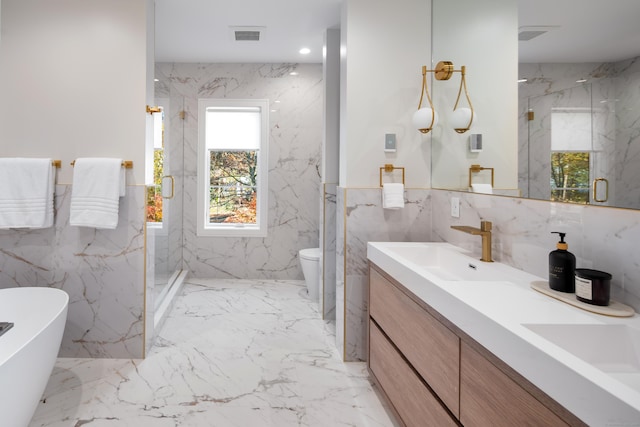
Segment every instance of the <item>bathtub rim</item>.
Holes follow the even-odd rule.
[[[37,325],[26,340],[22,335],[23,331],[21,329],[17,319],[5,319],[2,313],[0,321],[14,322],[14,327],[0,337],[0,366],[4,365],[5,363],[17,354],[35,338],[45,331],[62,314],[68,309],[69,300],[69,296],[67,292],[61,289],[42,286],[31,286],[29,287],[17,287],[0,289],[0,302],[9,294],[36,293],[55,304],[56,308],[52,309],[52,313],[48,315],[47,319],[42,321],[42,323]]]

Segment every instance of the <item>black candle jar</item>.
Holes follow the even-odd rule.
[[[576,298],[580,301],[595,305],[604,306],[608,306],[610,299],[610,283],[612,278],[611,274],[597,270],[587,269],[575,269]]]

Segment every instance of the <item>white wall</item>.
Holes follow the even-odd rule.
[[[517,28],[518,24],[517,5],[516,0],[487,0],[480,2],[473,0],[434,0],[433,45],[434,66],[441,60],[452,61],[457,69],[466,64],[468,91],[477,116],[471,130],[458,135],[446,121],[453,109],[460,83],[460,73],[455,73],[449,81],[434,81],[431,86],[434,104],[440,115],[440,124],[431,132],[433,137],[432,184],[434,188],[464,189],[468,188],[468,169],[471,164],[495,168],[495,187],[503,189],[517,189],[517,111],[518,106],[517,81]],[[482,133],[484,150],[480,153],[469,153],[468,140],[471,133]],[[485,178],[488,183],[491,176],[488,171],[477,175],[478,180]],[[468,106],[464,99],[462,106]]]
[[[143,183],[144,163],[146,63],[146,0],[59,0],[54,2],[41,0],[4,0],[2,4],[2,41],[0,57],[0,147],[2,156],[47,157],[63,160],[63,166],[58,175],[58,184],[71,182],[72,170],[68,163],[78,157],[118,157],[134,161],[134,171],[129,175],[136,183]]]
[[[341,26],[341,120],[340,175],[339,182],[341,187],[379,187],[379,167],[389,162],[406,168],[406,183],[408,187],[423,188],[430,186],[430,144],[420,133],[411,127],[411,118],[418,105],[421,83],[421,66],[430,62],[430,0],[400,0],[392,2],[381,0],[345,0]],[[383,152],[385,133],[396,133],[398,148],[397,153],[390,154]]]
[[[147,49],[147,31],[153,18],[151,0],[2,0],[2,44],[0,48],[0,156],[49,157],[62,160],[62,168],[58,171],[56,191],[56,215],[54,227],[40,230],[1,230],[0,235],[0,288],[26,286],[47,286],[65,289],[70,298],[68,316],[60,353],[64,357],[144,358],[145,288],[145,263],[145,189],[143,184],[147,81],[147,61],[153,63],[152,49]],[[114,231],[69,226],[72,168],[69,163],[77,157],[101,157],[119,157],[134,161],[134,169],[128,172],[127,195],[121,199],[118,226]]]

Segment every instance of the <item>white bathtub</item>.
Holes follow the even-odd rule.
[[[0,425],[8,427],[23,427],[28,426],[46,386],[58,354],[67,317],[68,295],[62,290],[43,287],[24,287],[20,288],[0,289],[0,322],[11,322],[15,325],[0,337]]]

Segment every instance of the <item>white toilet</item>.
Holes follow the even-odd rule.
[[[318,301],[319,297],[319,270],[320,248],[310,248],[306,249],[299,250],[299,258],[306,284],[308,291],[309,298],[314,301]]]

